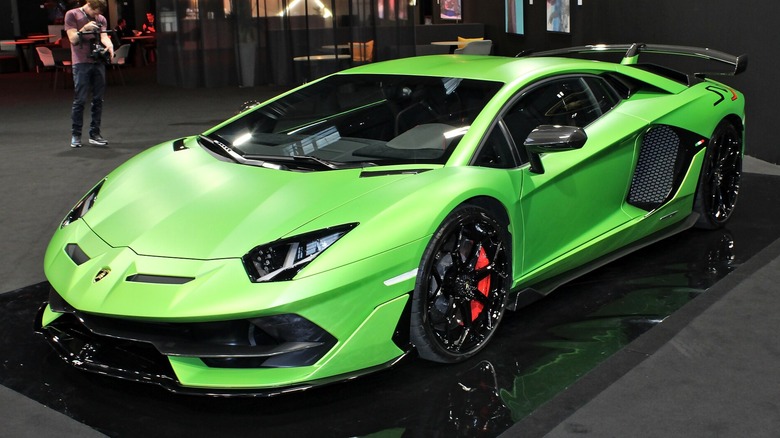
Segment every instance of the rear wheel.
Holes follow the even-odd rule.
[[[475,354],[485,346],[494,334],[503,316],[510,279],[510,247],[506,225],[499,222],[487,210],[477,206],[465,205],[457,208],[443,221],[428,245],[422,259],[412,302],[411,329],[412,341],[421,357],[429,360],[448,363],[461,361]]]
[[[742,138],[740,133],[731,122],[723,121],[716,128],[708,145],[694,205],[694,211],[701,214],[696,224],[697,228],[714,229],[723,227],[731,216],[735,207],[739,191],[742,169]]]

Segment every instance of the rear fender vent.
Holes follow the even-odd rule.
[[[693,133],[677,128],[664,125],[658,125],[650,128],[643,136],[637,161],[627,199],[628,203],[642,209],[649,211],[655,210],[672,198],[682,182],[686,172],[695,153],[707,144],[701,137]]]

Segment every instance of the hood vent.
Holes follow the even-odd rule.
[[[65,252],[76,265],[81,265],[86,262],[90,260],[90,257],[84,253],[82,249],[76,244],[71,243],[65,246]]]
[[[180,151],[188,148],[185,145],[185,141],[184,137],[179,139],[174,141],[173,144],[173,150],[176,151]]]

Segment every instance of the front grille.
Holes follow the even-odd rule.
[[[163,374],[169,378],[173,378],[166,356],[200,358],[207,366],[225,368],[250,368],[297,367],[312,365],[326,354],[336,343],[336,339],[323,329],[304,318],[294,314],[287,314],[249,319],[194,323],[153,322],[100,316],[76,311],[53,290],[50,295],[51,310],[65,314],[40,330],[49,332],[50,341],[56,341],[58,349],[68,352],[62,357],[71,362],[75,360],[103,364],[109,367],[130,367],[146,374]],[[160,362],[167,364],[167,368],[160,370]],[[147,364],[156,364],[151,370],[147,370]]]
[[[178,382],[169,361],[150,344],[98,335],[87,329],[74,314],[65,314],[49,325],[38,329],[65,361],[81,369],[130,380],[156,383],[167,386]]]

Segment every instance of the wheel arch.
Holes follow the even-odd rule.
[[[729,114],[719,120],[711,135],[698,179],[692,211],[700,215],[694,226],[701,229],[715,229],[723,227],[731,215],[735,206],[738,192],[739,181],[742,167],[742,158],[745,146],[744,129],[741,117],[733,114]],[[716,192],[720,193],[717,199],[723,199],[731,205],[722,204],[724,209],[721,213],[721,206],[717,206],[719,215],[726,215],[721,219],[712,219],[710,205],[706,199],[716,199],[705,193],[711,178],[715,173],[710,173],[710,163],[712,152],[712,142],[718,133],[721,126],[728,126],[733,128],[738,139],[740,148],[734,160],[719,159],[718,162],[724,166],[728,166],[727,160],[733,163],[730,168],[720,168],[717,172],[717,187]],[[729,184],[731,189],[728,193],[723,191],[721,184]]]
[[[521,244],[519,237],[515,235],[512,221],[504,203],[493,197],[483,195],[467,199],[462,204],[474,205],[485,209],[489,212],[504,226],[509,239],[510,245],[509,251],[510,259],[510,275],[514,280],[515,270],[515,260],[516,254],[520,254],[519,248]]]
[[[744,141],[745,129],[742,117],[732,113],[725,116],[721,121],[726,121],[732,124],[736,128],[740,135],[743,139],[743,149],[744,147]]]
[[[496,218],[504,225],[508,227],[511,223],[508,213],[503,203],[495,198],[488,196],[476,196],[463,201],[460,205],[466,204],[478,206],[484,208],[496,216]]]

